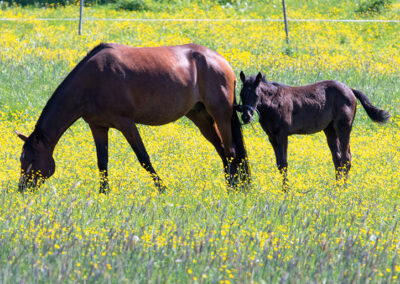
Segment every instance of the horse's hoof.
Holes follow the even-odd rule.
[[[290,186],[286,184],[282,186],[282,192],[286,194],[287,193],[289,192]]]
[[[25,192],[26,188],[25,186],[18,186],[18,192],[22,194]]]
[[[165,185],[160,185],[157,187],[160,194],[162,194],[166,192],[167,188]]]
[[[160,194],[165,193],[167,189],[167,188],[163,183],[161,180],[157,180],[159,181],[155,181],[155,183],[154,183],[156,187]]]

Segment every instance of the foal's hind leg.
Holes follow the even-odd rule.
[[[349,125],[349,123],[338,124],[335,128],[338,137],[340,150],[340,155],[339,168],[340,178],[344,178],[346,182],[351,166],[351,161],[350,142],[350,138],[351,126],[352,120]]]
[[[340,161],[341,157],[339,144],[339,140],[336,134],[336,132],[334,128],[332,122],[325,130],[324,128],[324,132],[326,136],[328,145],[330,149],[335,169],[336,180],[340,180]]]
[[[154,169],[150,161],[149,157],[134,121],[127,119],[120,119],[116,127],[120,131],[121,131],[131,146],[143,168],[147,170],[151,175],[155,184],[160,193],[165,191],[165,187],[162,182],[160,178]]]
[[[98,167],[100,174],[100,188],[99,193],[105,193],[109,190],[108,177],[108,173],[107,169],[108,163],[108,133],[109,127],[100,127],[90,124],[89,124],[95,143],[97,155],[97,161]]]
[[[341,151],[341,163],[340,161],[342,172],[342,177],[344,177],[345,181],[347,180],[348,176],[351,166],[351,154],[349,142],[350,142],[350,131],[349,129],[348,133],[342,135],[339,139]]]

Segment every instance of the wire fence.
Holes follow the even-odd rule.
[[[283,22],[283,19],[221,19],[198,19],[170,18],[164,18],[160,19],[156,18],[83,18],[84,21],[113,21],[118,22],[122,21],[141,22]],[[359,19],[292,19],[288,18],[287,21],[292,22],[328,22],[369,23],[374,23],[372,22],[381,23],[400,23],[400,20]],[[62,21],[78,21],[80,18],[0,18],[0,21]]]
[[[260,19],[242,19],[224,18],[220,19],[200,18],[191,19],[179,18],[113,18],[90,18],[92,17],[84,18],[82,16],[82,10],[80,10],[81,17],[77,18],[0,18],[0,22],[11,21],[21,22],[34,21],[65,21],[72,22],[79,21],[78,35],[82,34],[82,21],[89,22],[103,21],[114,22],[244,22],[242,23],[251,22],[285,22],[286,42],[289,44],[288,22],[303,22],[326,23],[334,22],[347,23],[376,23],[399,24],[400,20],[372,19],[294,19],[286,18],[286,13],[284,19],[272,19],[268,18]]]

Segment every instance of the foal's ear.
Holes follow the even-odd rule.
[[[255,83],[257,86],[260,82],[262,78],[262,74],[259,72],[256,77]]]
[[[240,74],[240,78],[242,82],[245,82],[245,75],[243,71],[241,71]]]
[[[27,141],[28,137],[23,134],[20,132],[16,130],[14,130],[15,134],[22,140],[25,142]]]
[[[243,112],[242,107],[242,105],[238,105],[234,104],[233,107],[234,110],[238,112]]]

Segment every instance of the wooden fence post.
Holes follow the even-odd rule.
[[[286,13],[285,0],[282,0],[283,9],[284,19],[285,26],[286,40],[287,44],[289,44],[289,35],[288,28],[287,17]]]
[[[80,8],[79,23],[79,35],[83,34],[82,33],[82,22],[83,12],[83,8],[84,0],[80,0]]]

